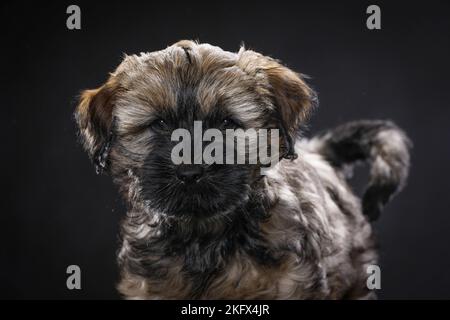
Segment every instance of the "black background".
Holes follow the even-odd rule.
[[[307,135],[343,122],[363,118],[392,119],[408,132],[414,143],[411,174],[408,186],[387,208],[376,226],[381,246],[382,289],[378,292],[381,298],[450,298],[450,215],[448,203],[450,150],[448,124],[450,113],[449,101],[450,51],[449,31],[450,7],[446,2],[428,1],[415,4],[410,2],[316,1],[263,2],[225,1],[216,2],[132,1],[101,2],[65,1],[7,4],[1,1],[1,117],[2,125],[1,164],[3,193],[0,220],[0,298],[119,298],[113,287],[118,278],[115,256],[118,245],[118,224],[125,210],[108,176],[98,176],[77,141],[72,115],[80,90],[99,86],[120,62],[123,54],[159,50],[181,39],[195,39],[217,45],[226,50],[237,51],[242,41],[248,47],[280,59],[293,69],[311,75],[311,84],[319,91],[320,106],[312,119]],[[82,268],[82,291],[69,291],[66,287],[66,266],[76,264]],[[379,4],[382,11],[382,30],[369,31],[365,26],[367,5]],[[78,3],[82,12],[82,30],[69,31],[66,27],[66,7]]]

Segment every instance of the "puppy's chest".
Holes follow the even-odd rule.
[[[126,252],[124,257],[139,256],[137,260],[125,258],[128,279],[122,279],[121,291],[127,296],[155,299],[270,299],[313,298],[320,292],[322,274],[312,257],[300,257],[298,242],[299,236],[296,229],[292,227],[292,222],[271,218],[266,223],[239,229],[236,233],[226,233],[226,236],[216,239],[208,239],[196,238],[192,241],[184,242],[174,239],[154,242],[145,241],[145,251],[137,250],[132,244]],[[145,279],[136,280],[132,266],[137,261],[142,274],[146,274]],[[316,288],[313,294],[308,288]]]
[[[199,297],[207,299],[215,298],[226,299],[278,299],[287,298],[295,293],[299,287],[299,283],[294,280],[296,271],[294,262],[295,258],[292,254],[286,253],[275,262],[265,263],[256,259],[252,256],[243,253],[239,253],[228,261],[223,268],[211,277]]]
[[[288,251],[276,252],[262,242],[256,248],[238,249],[226,253],[222,247],[212,251],[200,251],[194,250],[189,254],[163,257],[158,263],[165,267],[165,276],[159,277],[150,276],[146,279],[145,294],[137,294],[137,296],[160,299],[172,298],[179,299],[275,299],[308,298],[308,290],[304,289],[310,286],[315,276],[309,272],[313,271],[308,264],[300,265],[297,253]],[[307,284],[302,279],[308,279]]]

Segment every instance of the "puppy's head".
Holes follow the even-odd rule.
[[[131,205],[144,204],[147,209],[174,216],[206,216],[228,213],[247,199],[259,165],[202,164],[192,165],[175,165],[170,156],[176,143],[170,138],[173,130],[183,128],[192,133],[195,121],[201,121],[203,130],[214,128],[221,130],[241,128],[246,129],[279,129],[281,154],[288,157],[293,155],[293,140],[299,128],[315,101],[314,93],[299,75],[270,58],[243,48],[237,53],[226,52],[215,46],[187,41],[181,41],[161,51],[126,57],[104,85],[97,89],[84,91],[75,114],[84,147],[99,170],[109,172],[120,186],[123,193]]]

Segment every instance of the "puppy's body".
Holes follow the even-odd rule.
[[[394,124],[382,121],[362,121],[344,125],[307,141],[303,139],[294,144],[298,129],[315,100],[314,94],[301,77],[274,60],[244,49],[235,54],[207,45],[183,41],[160,52],[126,59],[105,85],[98,89],[85,92],[76,114],[86,149],[99,167],[105,169],[112,175],[129,207],[129,211],[122,224],[122,245],[119,256],[122,277],[118,289],[126,298],[147,299],[313,299],[370,298],[375,295],[366,288],[367,266],[378,262],[371,227],[364,213],[371,218],[376,218],[383,206],[405,183],[409,166],[408,139]],[[268,171],[266,176],[259,176],[260,165],[221,165],[205,166],[202,180],[188,186],[175,177],[178,167],[170,162],[170,128],[190,128],[191,121],[201,119],[210,127],[223,128],[220,119],[231,118],[243,128],[279,128],[283,134],[280,139],[282,156],[287,157]],[[372,166],[369,184],[362,202],[350,190],[344,175],[348,167],[360,161],[368,161]]]
[[[297,150],[300,155],[296,161],[283,161],[268,173],[264,179],[252,187],[254,194],[249,198],[256,203],[238,214],[248,214],[238,220],[211,221],[211,226],[204,226],[204,230],[212,234],[202,234],[202,230],[198,230],[191,236],[179,238],[181,226],[173,226],[172,233],[164,228],[167,222],[152,223],[152,218],[142,210],[136,209],[123,223],[124,242],[119,257],[123,272],[123,278],[119,287],[120,292],[129,298],[171,299],[208,298],[247,299],[285,299],[364,298],[370,293],[365,289],[366,265],[376,263],[377,259],[373,246],[371,226],[361,212],[360,202],[349,189],[342,175],[334,170],[322,156],[299,145]]]

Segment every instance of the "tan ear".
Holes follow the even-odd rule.
[[[115,81],[111,78],[102,86],[96,89],[82,91],[79,104],[76,109],[75,116],[79,129],[81,139],[85,149],[96,166],[98,171],[101,171],[107,167],[107,158],[112,141],[113,119],[112,114],[117,91],[118,87]]]
[[[289,152],[292,152],[293,144],[298,131],[302,123],[305,121],[311,110],[317,103],[317,95],[306,83],[301,75],[284,66],[274,59],[262,55],[250,50],[241,49],[239,53],[239,66],[247,73],[254,76],[261,86],[265,87],[265,93],[269,95],[275,106],[277,114],[280,118],[281,124],[284,128],[281,128],[287,136]]]

